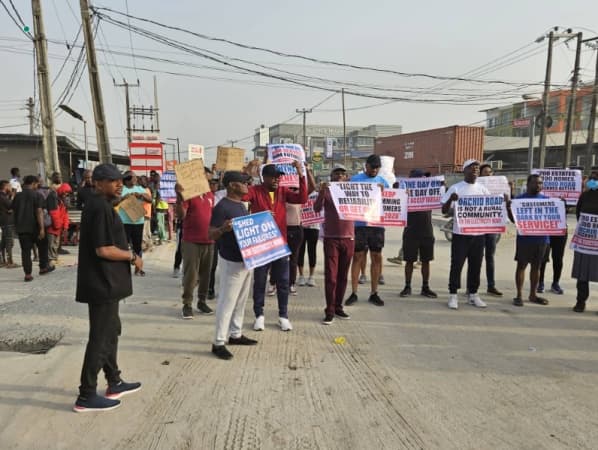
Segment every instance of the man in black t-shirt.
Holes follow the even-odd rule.
[[[80,393],[73,408],[75,412],[102,411],[114,409],[120,405],[119,397],[140,390],[142,384],[124,382],[121,378],[117,363],[118,338],[121,332],[121,324],[119,314],[119,301],[132,295],[131,264],[141,271],[143,264],[141,258],[129,250],[123,224],[113,207],[114,200],[120,198],[122,187],[122,175],[113,164],[100,164],[94,169],[92,177],[95,183],[95,192],[87,200],[81,218],[79,251],[77,275],[76,302],[88,303],[90,327],[89,338],[85,354],[81,376]],[[97,394],[97,375],[102,368],[108,383],[105,397]]]
[[[253,270],[245,269],[242,256],[233,231],[232,220],[237,217],[245,216],[249,213],[242,201],[243,196],[248,193],[248,177],[240,172],[234,171],[229,171],[224,174],[223,183],[227,190],[227,195],[214,207],[208,233],[209,238],[216,241],[220,259],[220,282],[216,313],[216,331],[211,352],[219,358],[227,360],[234,357],[225,346],[227,339],[229,345],[256,345],[257,341],[242,335],[242,328],[246,301],[250,295]]]

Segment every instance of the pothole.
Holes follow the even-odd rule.
[[[55,327],[39,326],[29,326],[25,327],[14,328],[0,332],[0,351],[8,351],[21,353],[38,354],[45,354],[57,345],[58,342],[63,338],[64,334],[63,330]]]

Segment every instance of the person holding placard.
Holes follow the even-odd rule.
[[[539,293],[544,293],[544,286],[545,270],[551,256],[552,258],[553,278],[550,289],[550,292],[560,295],[564,295],[564,292],[560,285],[560,279],[562,274],[563,264],[563,260],[568,236],[567,232],[563,235],[553,235],[549,236],[549,247],[548,247],[540,268],[540,276],[537,291]],[[565,199],[561,199],[565,204],[565,212],[566,210],[566,203]]]
[[[484,250],[484,254],[486,266],[487,290],[488,294],[500,297],[504,294],[495,287],[495,265],[494,260],[496,249],[496,247],[500,234],[490,233],[485,235]],[[490,164],[482,164],[480,167],[480,177],[493,176],[493,171]]]
[[[458,310],[458,297],[457,293],[461,283],[461,272],[466,260],[468,265],[467,280],[468,304],[481,308],[486,308],[486,304],[480,297],[478,293],[480,282],[480,273],[483,258],[485,234],[462,234],[454,218],[453,229],[453,237],[451,243],[451,260],[449,280],[449,293],[448,308]],[[476,181],[479,175],[480,162],[474,159],[467,159],[463,165],[464,180],[451,186],[441,197],[442,209],[442,214],[448,214],[454,204],[461,196],[474,195],[490,195],[488,189]]]
[[[572,272],[572,277],[577,279],[576,287],[577,291],[576,303],[573,309],[576,312],[583,312],[589,295],[589,282],[598,282],[598,254],[594,249],[594,253],[583,253],[576,250],[574,253],[574,258]],[[576,209],[576,216],[579,221],[581,214],[593,215],[589,218],[598,220],[598,170],[593,170],[586,183],[586,189],[579,198]],[[596,239],[591,241],[595,243]]]
[[[517,264],[515,276],[517,295],[513,300],[514,306],[523,306],[522,292],[525,276],[525,271],[528,265],[530,265],[530,287],[529,302],[543,305],[548,305],[548,300],[537,296],[537,290],[540,273],[540,267],[544,258],[549,245],[549,236],[541,236],[523,235],[518,231],[516,243],[516,249],[515,260]],[[537,174],[530,174],[527,179],[526,192],[517,196],[517,199],[542,199],[549,198],[541,193],[543,182],[542,177]],[[510,203],[508,203],[508,213],[511,220],[515,222]]]

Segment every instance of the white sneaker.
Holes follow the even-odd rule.
[[[304,277],[300,275],[297,281],[297,285],[300,286],[304,286],[306,285],[306,281]]]
[[[307,286],[314,287],[316,286],[315,279],[314,281],[313,277],[309,277],[307,281]]]
[[[475,306],[479,308],[486,308],[487,304],[480,298],[479,294],[475,293],[476,294],[469,294],[468,298],[469,302],[469,304]]]
[[[280,327],[282,331],[288,331],[292,330],[292,325],[288,318],[279,317],[279,327]]]
[[[458,298],[457,294],[450,294],[449,297],[448,304],[448,308],[457,310],[458,308]]]
[[[254,323],[253,329],[256,331],[263,331],[265,327],[265,318],[262,314],[261,316],[257,317]]]
[[[173,271],[172,276],[174,278],[179,278],[180,276],[180,270],[179,268],[175,268]]]
[[[297,290],[295,285],[293,284],[289,286],[289,291],[291,295],[295,295],[296,297],[297,293]]]
[[[276,291],[276,286],[274,285],[268,284],[267,291],[266,290],[267,296],[274,296],[274,295]]]

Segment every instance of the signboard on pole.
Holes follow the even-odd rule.
[[[455,213],[454,232],[458,234],[470,235],[474,235],[494,233],[504,233],[506,229],[507,217],[505,206],[504,197],[501,195],[486,196],[482,195],[473,195],[469,196],[461,196],[454,202],[455,206]]]
[[[553,198],[564,198],[568,205],[576,205],[579,197],[582,191],[582,175],[581,170],[575,169],[534,169],[531,174],[537,174],[542,176],[543,180],[543,186],[542,193],[547,196]]]
[[[560,236],[567,234],[567,228],[565,206],[562,200],[553,198],[522,198],[518,199],[513,199],[511,205],[511,209],[519,235],[526,236],[547,236],[551,235]]]
[[[378,222],[382,214],[382,193],[379,185],[375,183],[343,182],[332,182],[329,186],[332,199],[340,219],[344,220],[355,221]]]
[[[189,144],[188,147],[188,160],[199,159],[204,159],[204,147],[203,145],[195,144]]]
[[[576,228],[575,233],[571,241],[571,249],[577,252],[592,255],[598,255],[598,215],[585,213],[581,213]]]
[[[148,176],[150,171],[154,170],[159,173],[162,173],[164,169],[163,160],[163,145],[160,141],[159,135],[154,133],[142,134],[136,133],[131,136],[132,140],[129,144],[130,162],[130,170],[134,171],[137,175],[144,175]]]
[[[444,176],[436,176],[434,177],[402,178],[395,179],[401,186],[402,182],[406,188],[408,197],[408,212],[427,211],[441,208],[441,191],[444,181]]]
[[[529,127],[531,123],[531,119],[529,118],[520,118],[518,119],[514,119],[513,122],[513,128],[527,128]]]

